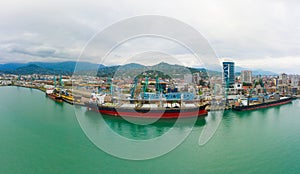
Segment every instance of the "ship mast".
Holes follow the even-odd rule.
[[[132,88],[131,89],[131,99],[135,98],[134,97],[135,92],[138,80],[138,79],[136,76],[134,79],[134,83]]]

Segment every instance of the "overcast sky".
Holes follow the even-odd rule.
[[[76,60],[89,39],[97,32],[101,31],[106,27],[123,19],[139,15],[159,15],[171,17],[186,23],[200,32],[209,42],[219,58],[229,58],[235,61],[238,66],[250,68],[271,70],[277,72],[300,73],[300,2],[296,0],[228,0],[209,0],[203,1],[195,0],[191,1],[157,0],[145,1],[141,0],[97,1],[86,1],[66,0],[62,1],[48,0],[19,0],[1,0],[0,4],[1,8],[0,15],[0,63],[15,62],[46,61],[63,61]],[[118,64],[118,61],[107,61],[106,64]],[[187,61],[189,66],[194,66],[193,61]],[[175,51],[173,56],[183,56]],[[164,42],[157,44],[162,47]],[[139,42],[145,44],[150,42]]]

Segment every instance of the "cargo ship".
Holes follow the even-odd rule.
[[[79,96],[75,96],[73,95],[71,90],[62,89],[61,92],[61,94],[62,100],[70,104],[79,103],[80,103],[81,99],[81,97]]]
[[[274,99],[267,99],[263,98],[259,101],[256,101],[251,103],[249,99],[249,98],[243,101],[240,101],[235,104],[232,108],[232,109],[237,111],[254,110],[264,108],[265,108],[282,105],[292,102],[292,98],[290,97],[282,97],[276,96],[278,97],[274,97]]]
[[[62,102],[63,100],[62,101],[62,96],[60,94],[59,90],[55,88],[47,88],[45,92],[47,97],[48,97],[53,100],[57,102]]]
[[[198,100],[189,100],[189,101],[182,99],[173,99],[165,100],[167,99],[162,100],[154,99],[143,99],[139,100],[131,99],[119,101],[119,104],[113,104],[111,96],[104,94],[95,94],[93,93],[89,102],[85,102],[85,106],[90,110],[93,110],[102,114],[116,116],[128,117],[143,118],[161,118],[163,119],[180,118],[197,117],[202,116],[206,116],[208,112],[205,108],[207,107],[208,103],[203,103]],[[172,93],[168,96],[180,96],[180,93]]]

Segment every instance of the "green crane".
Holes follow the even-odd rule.
[[[112,96],[113,92],[113,85],[112,78],[109,78],[110,88],[110,93]]]
[[[62,79],[62,75],[60,73],[60,86],[63,86],[64,85]]]
[[[146,76],[144,87],[144,93],[147,92],[148,84],[148,76]]]
[[[54,79],[53,77],[54,83],[54,87],[56,87],[56,76],[54,74]]]
[[[156,76],[156,91],[161,92],[161,88],[159,82],[158,76]]]
[[[132,88],[130,89],[131,93],[131,97],[133,100],[134,96],[134,95],[138,81],[138,79],[136,76],[134,79],[134,83]]]
[[[262,80],[261,78],[259,82],[260,84],[263,89],[264,93],[268,93],[266,91],[266,89]]]

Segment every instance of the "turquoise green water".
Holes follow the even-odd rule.
[[[204,146],[198,146],[198,140],[203,127],[207,122],[203,119],[199,119],[188,138],[174,150],[163,156],[154,159],[142,161],[133,161],[120,159],[107,154],[95,146],[84,134],[76,118],[73,106],[66,103],[59,104],[46,97],[42,92],[31,89],[12,87],[0,87],[0,173],[172,173],[300,173],[300,101],[297,100],[290,104],[272,108],[248,112],[225,112],[219,128],[211,140]],[[105,121],[114,131],[122,135],[136,139],[145,139],[154,137],[164,134],[174,123],[165,121],[147,126],[137,126],[118,118],[106,117]],[[97,122],[97,114],[92,112],[86,112],[86,119],[91,122],[95,121],[95,126],[99,126]],[[177,128],[177,136],[186,129],[184,125]],[[111,141],[108,137],[105,141]]]

